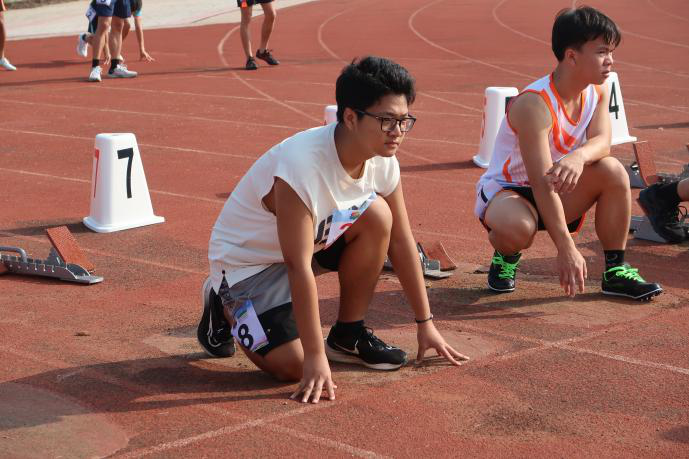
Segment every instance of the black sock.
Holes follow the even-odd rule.
[[[111,61],[110,72],[113,72],[115,68],[119,65],[121,61],[118,59],[112,59]]]
[[[604,250],[605,261],[606,271],[614,267],[622,265],[624,262],[624,258],[625,250]]]
[[[92,59],[92,68],[94,67],[98,67],[100,64],[100,60],[98,59]]]
[[[663,200],[669,207],[674,207],[678,206],[681,201],[681,199],[678,194],[678,186],[679,182],[673,182],[671,183],[663,184],[658,187],[657,192],[659,198]]]
[[[338,320],[332,330],[332,332],[335,338],[357,338],[364,326],[364,322],[363,320],[352,322],[342,322]]]
[[[499,255],[502,256],[503,260],[509,263],[515,263],[519,261],[521,256],[521,252],[517,252],[516,254],[510,255],[505,255],[500,253],[499,251],[495,250],[495,255]]]

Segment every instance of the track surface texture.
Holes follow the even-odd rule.
[[[478,148],[484,88],[488,86],[523,86],[552,70],[555,62],[548,43],[554,13],[572,2],[537,0],[379,0],[328,0],[281,9],[272,44],[283,65],[244,72],[236,24],[146,31],[147,45],[157,62],[129,64],[139,78],[87,84],[88,63],[73,56],[74,37],[12,41],[7,50],[20,71],[0,73],[0,245],[20,246],[36,257],[45,257],[51,247],[43,229],[66,224],[105,282],[90,287],[16,275],[0,275],[0,457],[341,457],[498,456],[537,457],[685,457],[689,455],[689,256],[687,243],[671,246],[630,239],[626,257],[647,279],[661,282],[666,292],[647,304],[611,299],[599,294],[602,257],[591,214],[576,241],[590,267],[586,293],[570,299],[562,295],[554,270],[555,248],[544,233],[524,256],[515,294],[491,295],[482,269],[493,254],[484,231],[473,215],[474,184],[482,171],[470,163]],[[452,345],[473,359],[457,369],[435,358],[388,374],[333,363],[338,400],[310,406],[287,400],[295,385],[277,383],[254,368],[244,356],[207,360],[195,340],[210,230],[227,196],[254,160],[272,145],[302,129],[321,124],[323,107],[334,102],[334,81],[345,63],[368,53],[389,57],[406,66],[417,79],[419,95],[413,110],[419,121],[399,154],[408,209],[417,240],[441,240],[460,267],[451,278],[428,284],[436,325]],[[593,1],[621,27],[625,38],[615,54],[631,134],[654,144],[659,171],[678,172],[689,159],[689,4],[685,0]],[[166,223],[107,234],[91,233],[80,221],[88,215],[94,139],[99,132],[136,133],[155,213],[165,217]],[[416,326],[399,284],[393,276],[383,275],[366,320],[378,335],[416,355]],[[338,294],[336,276],[327,275],[318,279],[324,330],[335,320]],[[613,147],[613,154],[627,164],[633,158],[630,144]],[[130,37],[124,55],[135,56],[135,40]]]

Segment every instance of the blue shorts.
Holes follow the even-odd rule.
[[[129,18],[132,14],[130,0],[93,0],[92,6],[99,17],[111,17],[116,16],[123,19]]]

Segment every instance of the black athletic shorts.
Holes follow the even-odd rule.
[[[513,191],[531,203],[537,211],[538,217],[538,230],[541,231],[546,229],[539,211],[534,197],[532,188],[527,186],[515,186],[511,187],[505,187],[504,190]],[[577,233],[583,224],[586,215],[584,215],[567,224],[568,229],[570,233]]]
[[[290,302],[270,309],[262,313],[257,316],[265,332],[268,344],[254,351],[264,357],[271,351],[277,347],[298,338],[299,337],[295,318],[294,319],[292,303]],[[344,234],[336,240],[331,246],[314,254],[314,258],[319,265],[329,271],[337,271],[338,269],[341,256],[346,245]]]
[[[246,8],[252,6],[256,4],[263,4],[272,2],[274,0],[237,0],[237,3],[238,7],[242,8]]]

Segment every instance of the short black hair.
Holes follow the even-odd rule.
[[[360,59],[355,59],[343,69],[336,82],[337,121],[342,122],[345,108],[363,111],[374,105],[383,97],[391,94],[404,95],[409,105],[413,103],[416,95],[414,79],[404,67],[388,59],[375,56],[368,56]],[[356,113],[359,117],[363,115]]]
[[[606,43],[617,47],[622,39],[621,34],[615,23],[603,13],[589,6],[581,6],[577,8],[566,8],[558,12],[553,26],[551,43],[553,51],[558,61],[563,61],[566,48],[580,49],[582,45],[589,41],[595,40],[602,36]]]

